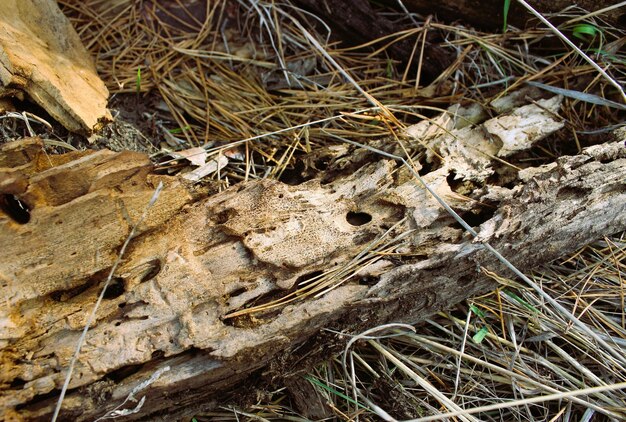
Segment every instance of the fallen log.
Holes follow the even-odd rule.
[[[414,322],[495,285],[483,270],[507,275],[508,271],[480,242],[489,242],[515,265],[526,270],[574,250],[604,235],[626,229],[626,154],[623,131],[616,140],[584,149],[579,155],[560,157],[550,164],[518,170],[506,183],[489,182],[495,163],[562,127],[550,109],[559,106],[558,97],[481,125],[462,128],[450,118],[410,128],[407,132],[416,136],[443,160],[424,173],[423,179],[480,233],[477,241],[467,234],[413,177],[410,171],[393,160],[377,159],[366,149],[335,149],[322,184],[319,178],[293,186],[272,180],[242,182],[219,193],[215,187],[202,188],[182,177],[159,175],[145,155],[128,152],[78,152],[48,157],[37,139],[7,144],[0,150],[0,295],[3,299],[0,309],[0,417],[9,420],[49,420],[82,330],[122,246],[161,182],[165,186],[135,233],[109,285],[74,370],[61,413],[61,420],[91,420],[126,408],[126,420],[173,420],[214,406],[225,391],[269,365],[282,376],[298,358],[323,356],[328,341],[342,345],[342,336],[319,335],[322,328],[353,332],[392,320]],[[447,135],[462,137],[465,150],[458,149]],[[507,123],[525,128],[514,133]],[[410,148],[421,148],[413,138]]]

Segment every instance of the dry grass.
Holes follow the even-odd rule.
[[[369,48],[342,49],[328,41],[329,33],[323,25],[311,26],[316,19],[287,4],[241,1],[214,2],[209,6],[192,9],[173,16],[172,8],[177,2],[149,2],[88,0],[84,1],[62,0],[61,4],[96,59],[99,72],[114,95],[136,95],[139,105],[155,102],[154,107],[140,117],[148,127],[154,127],[153,138],[169,141],[165,149],[183,149],[195,146],[217,146],[214,155],[234,144],[246,163],[243,167],[234,163],[222,176],[237,180],[253,177],[277,177],[301,155],[339,143],[335,135],[352,139],[378,139],[424,116],[433,116],[430,107],[446,107],[457,102],[487,105],[491,99],[521,87],[532,80],[619,99],[619,94],[582,59],[565,48],[550,31],[542,29],[524,31],[510,30],[505,34],[485,34],[470,29],[433,22],[372,42]],[[579,131],[594,130],[621,121],[617,110],[568,99],[565,110],[573,140],[580,149]],[[616,78],[623,77],[623,56],[618,55],[623,31],[607,26],[598,16],[586,19],[603,32],[586,46],[595,51],[599,63]],[[421,78],[422,44],[429,32],[441,39],[439,47],[456,58],[437,80],[424,87]],[[412,40],[415,48],[410,55],[413,66],[405,69],[387,58],[387,48],[403,39]],[[372,103],[366,95],[393,112],[392,126],[381,124],[380,109],[371,109]],[[399,15],[395,19],[410,22],[406,17]],[[364,114],[371,117],[366,119],[353,117]],[[323,49],[316,48],[312,39]]]
[[[563,112],[568,127],[559,135],[515,165],[535,164],[577,151],[623,121],[624,111],[609,104],[591,103],[583,94],[588,93],[619,102],[621,93],[547,29],[518,30],[511,28],[504,34],[489,34],[430,20],[416,28],[404,14],[387,15],[408,28],[363,48],[348,49],[329,41],[328,28],[287,2],[223,1],[175,16],[166,6],[179,2],[139,2],[128,0],[59,0],[97,61],[98,70],[114,96],[130,96],[138,104],[151,106],[137,117],[154,130],[151,136],[163,154],[200,145],[213,155],[229,153],[230,165],[213,176],[225,185],[253,178],[284,178],[302,156],[344,145],[342,139],[362,142],[393,137],[402,127],[433,115],[453,104],[480,104],[490,113],[490,101],[534,81],[569,90]],[[489,273],[501,286],[496,292],[461,303],[453,311],[438,314],[412,331],[406,327],[391,327],[361,339],[343,356],[320,364],[306,378],[328,405],[328,416],[344,420],[385,418],[384,410],[394,418],[409,419],[433,415],[440,420],[446,412],[504,403],[505,407],[455,417],[459,420],[590,420],[595,417],[626,418],[624,391],[610,388],[626,381],[626,372],[620,363],[524,284]],[[541,268],[532,279],[550,295],[621,354],[626,346],[624,283],[625,237],[615,235],[587,247],[568,258]],[[612,78],[623,81],[626,75],[626,59],[622,51],[625,32],[572,7],[563,13],[565,31],[582,22],[599,29],[596,37],[579,43]],[[196,420],[306,420],[293,409],[288,390],[280,388],[250,408],[199,415]],[[430,32],[440,39],[439,46],[455,58],[437,80],[425,83],[421,75],[423,43]],[[387,58],[387,48],[403,39],[412,40],[411,67],[403,68]],[[318,293],[327,286],[323,277],[307,294]],[[554,393],[558,397],[542,403],[528,400]],[[373,257],[366,256],[354,260],[352,271]],[[597,387],[606,390],[574,395],[578,390]],[[374,245],[381,252],[397,238]],[[336,281],[347,273],[332,275]]]

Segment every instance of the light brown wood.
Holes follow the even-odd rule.
[[[69,21],[62,13],[55,0],[3,0],[0,10],[0,96],[23,98],[25,93],[28,98],[42,107],[55,119],[70,131],[89,135],[98,130],[112,118],[107,108],[108,90],[97,74],[92,60]]]
[[[47,157],[36,139],[4,145],[0,153],[0,194],[27,209],[28,222],[18,223],[19,213],[5,204],[0,215],[0,298],[0,416],[6,419],[49,420],[77,340],[119,250],[161,180],[166,186],[131,242],[91,328],[75,370],[61,415],[64,420],[93,420],[116,408],[141,382],[154,381],[133,396],[146,399],[140,410],[124,419],[158,420],[162,411],[169,421],[214,405],[223,392],[262,367],[284,377],[303,356],[320,357],[346,339],[320,331],[323,327],[352,332],[392,320],[414,322],[472,295],[494,287],[481,268],[507,275],[508,271],[475,240],[463,231],[414,178],[394,161],[377,159],[363,150],[334,151],[333,163],[326,174],[353,166],[358,170],[322,183],[316,179],[293,187],[270,179],[241,183],[212,196],[181,178],[156,175],[147,157],[137,153],[85,152]],[[466,216],[476,214],[479,236],[524,270],[560,256],[606,234],[626,229],[626,156],[623,132],[617,140],[589,148],[579,155],[562,157],[550,164],[520,171],[510,188],[488,184],[461,195],[455,191],[449,174],[463,175],[468,186],[489,176],[489,166],[516,148],[526,148],[560,126],[548,108],[560,106],[558,97],[517,113],[536,120],[523,131],[528,137],[478,142],[477,133],[496,133],[512,120],[522,127],[528,120],[515,120],[516,111],[476,127],[462,128],[446,115],[434,127],[427,124],[409,129],[443,157],[443,163],[423,177],[456,210]],[[435,129],[441,126],[469,141],[464,164],[445,136]],[[300,282],[322,274],[330,290],[305,293]],[[251,313],[251,306],[271,305],[275,299],[284,301],[271,309]],[[138,403],[129,401],[123,408],[133,409]]]

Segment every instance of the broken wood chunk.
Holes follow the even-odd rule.
[[[23,92],[33,101],[45,109],[49,114],[70,131],[89,135],[98,130],[112,118],[107,108],[108,90],[97,74],[92,60],[69,21],[62,13],[55,0],[4,0],[0,11],[0,96],[17,96],[16,92]]]

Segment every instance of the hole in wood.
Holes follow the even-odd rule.
[[[368,275],[369,276],[364,276],[359,278],[358,280],[358,284],[361,285],[369,286],[373,286],[379,282],[380,278],[381,277]]]
[[[30,220],[30,210],[28,206],[16,196],[12,194],[0,194],[0,209],[8,216],[14,221],[19,224],[27,224]]]
[[[591,190],[590,188],[583,188],[575,186],[564,186],[558,190],[556,198],[560,201],[573,200],[583,197],[589,194]]]
[[[230,297],[233,298],[238,296],[246,292],[248,290],[244,287],[239,287],[241,288],[238,288],[229,294]]]
[[[280,176],[278,180],[288,185],[292,185],[293,186],[301,184],[307,180],[307,179],[303,174],[305,167],[304,163],[299,160],[292,166],[285,169]]]
[[[423,176],[440,168],[441,166],[441,162],[435,158],[432,160],[434,161],[421,163],[423,167],[419,170],[418,171],[419,176]]]
[[[104,377],[105,380],[110,379],[116,383],[120,382],[126,378],[140,371],[143,365],[141,364],[137,364],[131,365],[124,366],[118,369],[111,372]]]
[[[362,212],[355,212],[349,211],[346,216],[346,219],[348,223],[354,226],[359,226],[364,225],[368,223],[372,220],[372,216],[370,214]]]
[[[466,287],[472,284],[472,277],[471,277],[467,275],[464,275],[460,277],[459,278],[457,281],[458,286],[463,287],[461,288]]]
[[[477,210],[474,210],[461,214],[462,219],[471,227],[475,228],[479,226],[483,223],[489,220],[494,216],[496,209],[497,208],[489,206],[485,206]],[[457,222],[453,223],[453,227],[462,229],[463,227]]]
[[[467,181],[460,179],[456,179],[456,172],[450,171],[446,179],[449,186],[451,190],[462,195],[468,196],[474,191],[475,187],[473,182]]]
[[[252,328],[266,323],[272,320],[282,312],[282,306],[278,307],[272,307],[268,310],[258,311],[253,314],[245,314],[237,316],[222,318],[222,320],[225,325],[241,328]],[[292,288],[285,290],[273,290],[252,299],[241,307],[232,311],[234,312],[242,311],[246,308],[260,306],[278,301],[292,293],[298,289],[298,285],[301,281],[308,280],[321,272],[312,272],[301,276],[297,279]],[[230,294],[231,298],[234,295]]]
[[[151,280],[159,274],[161,270],[161,264],[160,260],[156,259],[154,259],[148,263],[149,267],[145,274],[141,277],[140,282],[141,283]]]
[[[44,406],[50,399],[54,399],[58,398],[59,393],[57,389],[53,389],[53,390],[47,393],[39,394],[35,395],[30,401],[16,405],[14,410],[19,411],[34,405],[36,407],[39,405]]]
[[[124,287],[124,282],[122,278],[118,277],[113,277],[110,282],[105,292],[103,297],[106,299],[113,299],[118,297],[123,294],[125,290]]]
[[[10,388],[15,389],[23,389],[26,383],[24,380],[18,377],[16,377],[16,378],[12,380],[10,384]]]
[[[80,295],[90,289],[99,284],[104,280],[106,280],[106,278],[110,269],[106,269],[97,272],[87,279],[83,284],[67,289],[63,289],[52,292],[49,295],[51,299],[57,302],[64,302],[69,300],[75,297]]]
[[[217,224],[224,224],[230,219],[231,215],[231,210],[224,210],[214,215],[212,218]]]
[[[322,157],[315,161],[314,165],[317,170],[323,171],[329,168],[330,160],[328,157]]]

